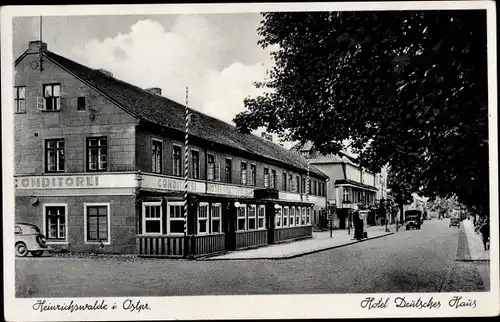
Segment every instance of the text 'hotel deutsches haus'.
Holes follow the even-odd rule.
[[[277,243],[289,240],[311,237],[313,228],[326,204],[326,175],[308,164],[299,154],[257,136],[238,133],[234,127],[217,119],[191,110],[194,116],[189,129],[189,166],[187,230],[184,229],[184,142],[186,125],[185,106],[162,96],[158,88],[142,89],[114,78],[108,71],[92,69],[49,51],[43,42],[31,41],[27,50],[15,61],[14,107],[15,115],[15,149],[16,221],[33,223],[39,227],[53,249],[82,252],[115,253],[177,257],[198,256]]]

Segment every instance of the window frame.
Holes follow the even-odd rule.
[[[289,208],[289,227],[295,227],[295,208],[297,207],[291,206]]]
[[[183,161],[182,150],[182,145],[178,144],[172,144],[172,176],[181,177],[183,176],[182,165]],[[175,155],[176,149],[179,149],[180,153],[179,154],[179,165],[177,168],[175,163],[176,161],[176,153]],[[178,170],[179,174],[175,173],[178,172],[175,170]]]
[[[184,223],[184,215],[183,211],[184,203],[183,201],[172,201],[167,203],[167,235],[170,236],[182,236],[184,235],[184,231],[180,233],[176,232],[171,232],[171,221],[179,221],[183,221]],[[172,220],[172,218],[170,215],[170,207],[172,206],[177,207],[181,207],[181,212],[182,216],[179,218],[174,217],[174,219]]]
[[[217,234],[222,233],[222,204],[220,203],[213,203],[209,206],[209,210],[210,214],[209,213],[210,221],[210,230],[211,234]],[[213,222],[214,220],[217,221],[219,221],[219,230],[216,232],[213,231]],[[213,215],[213,208],[218,208],[219,210],[219,216],[214,218]]]
[[[163,173],[163,156],[164,150],[163,145],[163,140],[156,138],[152,138],[151,141],[151,167],[152,173],[159,173],[159,174]],[[159,144],[160,150],[158,155],[155,152],[155,144]],[[155,160],[158,156],[159,160]],[[158,171],[158,167],[159,165],[159,169]],[[156,169],[155,167],[156,164]]]
[[[207,162],[206,160],[207,166],[207,181],[216,181],[215,178],[216,178],[215,171],[216,158],[214,153],[207,153]],[[210,162],[210,157],[213,157],[213,162]],[[211,173],[210,175],[210,171],[211,169]]]
[[[207,235],[211,233],[211,229],[210,210],[210,206],[208,202],[200,202],[198,207],[197,208],[197,235]],[[200,221],[205,221],[206,225],[206,231],[204,232],[200,232]],[[206,207],[206,217],[203,217],[203,219],[200,219],[201,207]]]
[[[268,167],[264,167],[263,172],[263,176],[264,180],[263,184],[264,188],[270,188],[270,176],[269,169]]]
[[[43,235],[46,236],[47,244],[68,244],[68,204],[66,203],[46,203],[48,204],[43,204]],[[63,239],[52,239],[48,237],[47,224],[47,207],[64,207],[65,216],[65,238]]]
[[[300,221],[301,215],[301,207],[294,207],[295,209],[295,227],[300,227],[301,225],[301,219]]]
[[[199,180],[200,178],[201,171],[200,170],[200,151],[197,149],[195,149],[191,148],[190,151],[189,156],[190,154],[190,170],[191,178]],[[196,155],[197,153],[197,161],[196,168],[195,170],[195,165],[193,161],[194,160],[193,156]]]
[[[274,218],[275,222],[275,228],[282,228],[282,214],[283,216],[282,210],[282,206],[279,205],[279,208],[274,208],[275,214]],[[278,224],[279,222],[279,226]]]
[[[248,224],[247,223],[247,208],[246,204],[240,204],[240,206],[235,208],[237,208],[237,213],[236,217],[237,221],[236,226],[236,232],[243,231],[247,231]],[[244,219],[244,227],[243,229],[239,229],[239,220],[242,220],[240,219]],[[240,216],[240,212],[238,212],[239,207],[240,208],[243,209],[244,215],[245,216]]]
[[[60,111],[61,107],[61,83],[59,82],[55,82],[57,83],[52,83],[42,84],[42,97],[44,101],[44,109],[42,110],[49,112],[53,112]],[[52,90],[52,95],[54,95],[54,87],[55,87],[58,86],[59,88],[59,96],[46,96],[46,88],[51,86]],[[49,99],[50,98],[55,98],[56,106],[56,108],[51,109],[47,109],[47,99]]]
[[[86,172],[107,172],[109,163],[108,160],[109,152],[108,137],[106,136],[96,136],[94,137],[86,137]],[[106,155],[105,153],[106,159],[106,165],[104,169],[100,169],[99,167],[101,162],[100,161],[100,157],[103,155],[99,154],[99,153],[101,146],[98,145],[94,147],[91,148],[93,149],[97,149],[97,169],[90,169],[90,143],[91,140],[97,140],[99,145],[99,143],[101,139],[105,139],[105,143],[106,143],[105,147]]]
[[[163,211],[162,202],[160,201],[153,201],[145,202],[147,201],[143,202],[142,203],[142,229],[141,234],[146,235],[163,235]],[[160,218],[146,218],[146,208],[147,206],[160,207]],[[160,231],[159,233],[155,232],[146,232],[145,227],[146,229],[146,222],[148,221],[159,221],[160,223]]]
[[[233,167],[232,168],[233,163],[233,159],[229,157],[225,157],[225,183],[232,183],[232,179]],[[229,162],[229,176],[228,173],[228,160]]]
[[[15,91],[14,102],[15,108],[14,113],[17,114],[26,114],[27,107],[26,90],[26,86],[24,85],[20,85],[22,86],[14,86]],[[24,111],[20,111],[19,107],[20,107],[21,104],[20,103],[21,101],[24,102]],[[22,99],[20,96],[20,89],[23,89],[24,91],[24,96]]]
[[[110,228],[111,218],[110,203],[101,203],[103,202],[97,203],[90,203],[84,202],[84,244],[100,244],[109,245],[111,244],[111,230]],[[107,209],[107,241],[89,241],[88,238],[88,222],[87,224],[88,218],[88,207],[101,207],[106,205]]]
[[[257,226],[257,230],[265,230],[266,228],[266,209],[265,205],[258,205],[257,210],[257,223],[256,228]],[[262,227],[260,227],[259,222],[260,219],[262,219]],[[261,213],[260,210],[263,209],[263,214],[261,217]]]
[[[48,173],[62,173],[66,172],[66,155],[65,151],[66,147],[66,143],[64,138],[48,138],[44,140],[44,152],[45,172]],[[50,150],[54,150],[56,152],[55,159],[56,165],[55,163],[56,170],[50,171],[49,170],[49,162],[48,158],[49,152]],[[57,147],[59,142],[63,142],[64,147],[62,148],[63,154],[62,152],[62,157],[63,169],[58,171],[57,166],[57,161],[60,157],[59,152],[61,149]],[[48,147],[48,143],[52,141],[56,142],[55,143],[55,149],[49,149]]]
[[[240,164],[240,184],[243,185],[247,185],[248,183],[247,173],[248,169],[248,163],[245,161],[241,161]],[[243,165],[245,165],[245,168],[243,168]],[[244,179],[246,180],[243,180]]]
[[[305,224],[306,226],[311,225],[311,212],[312,208],[311,207],[307,207],[306,210],[306,217]]]
[[[258,230],[258,226],[257,217],[258,219],[257,210],[257,205],[255,204],[249,204],[246,211],[247,211],[247,230],[251,231]],[[250,220],[253,219],[254,221],[254,229],[250,228]],[[250,216],[250,209],[253,209],[253,216]]]
[[[257,167],[255,163],[251,163],[250,166],[250,177],[251,179],[249,185],[254,186],[256,186],[256,177]]]
[[[289,225],[290,220],[289,222],[290,213],[289,210],[289,206],[284,206],[282,209],[282,227],[285,228],[291,227]],[[285,223],[286,220],[286,225]]]
[[[85,111],[87,108],[87,97],[83,96],[78,96],[76,99],[76,111]],[[83,101],[83,108],[80,108],[80,102]]]

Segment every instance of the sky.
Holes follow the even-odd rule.
[[[47,44],[49,50],[92,68],[102,68],[112,72],[115,77],[142,88],[157,87],[162,88],[162,95],[184,104],[186,99],[185,86],[189,87],[189,107],[232,124],[232,120],[237,113],[244,111],[243,101],[245,97],[259,95],[260,91],[253,86],[253,82],[266,79],[266,71],[273,66],[269,48],[264,50],[257,43],[259,39],[257,29],[261,20],[261,15],[257,13],[233,13],[229,14],[150,15],[118,16],[63,16],[43,17],[43,29],[42,38]],[[14,17],[13,33],[14,59],[20,56],[28,47],[29,41],[39,39],[40,17]]]

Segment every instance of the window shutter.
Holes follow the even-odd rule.
[[[36,108],[39,110],[43,110],[44,112],[45,108],[45,99],[42,97],[37,97],[37,103]]]
[[[220,163],[216,163],[214,164],[215,168],[214,170],[215,174],[214,176],[215,180],[216,181],[220,181],[221,174],[220,171],[221,167],[220,169]]]

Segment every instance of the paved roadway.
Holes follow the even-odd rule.
[[[488,276],[488,263],[456,262],[457,252],[466,252],[463,236],[456,227],[448,227],[448,221],[431,220],[424,223],[421,230],[401,230],[393,235],[356,244],[287,260],[213,261],[194,261],[151,259],[119,260],[111,258],[98,259],[78,258],[26,258],[16,259],[16,296],[24,297],[154,296],[246,294],[298,294],[343,293],[484,291],[485,287],[481,277]]]

